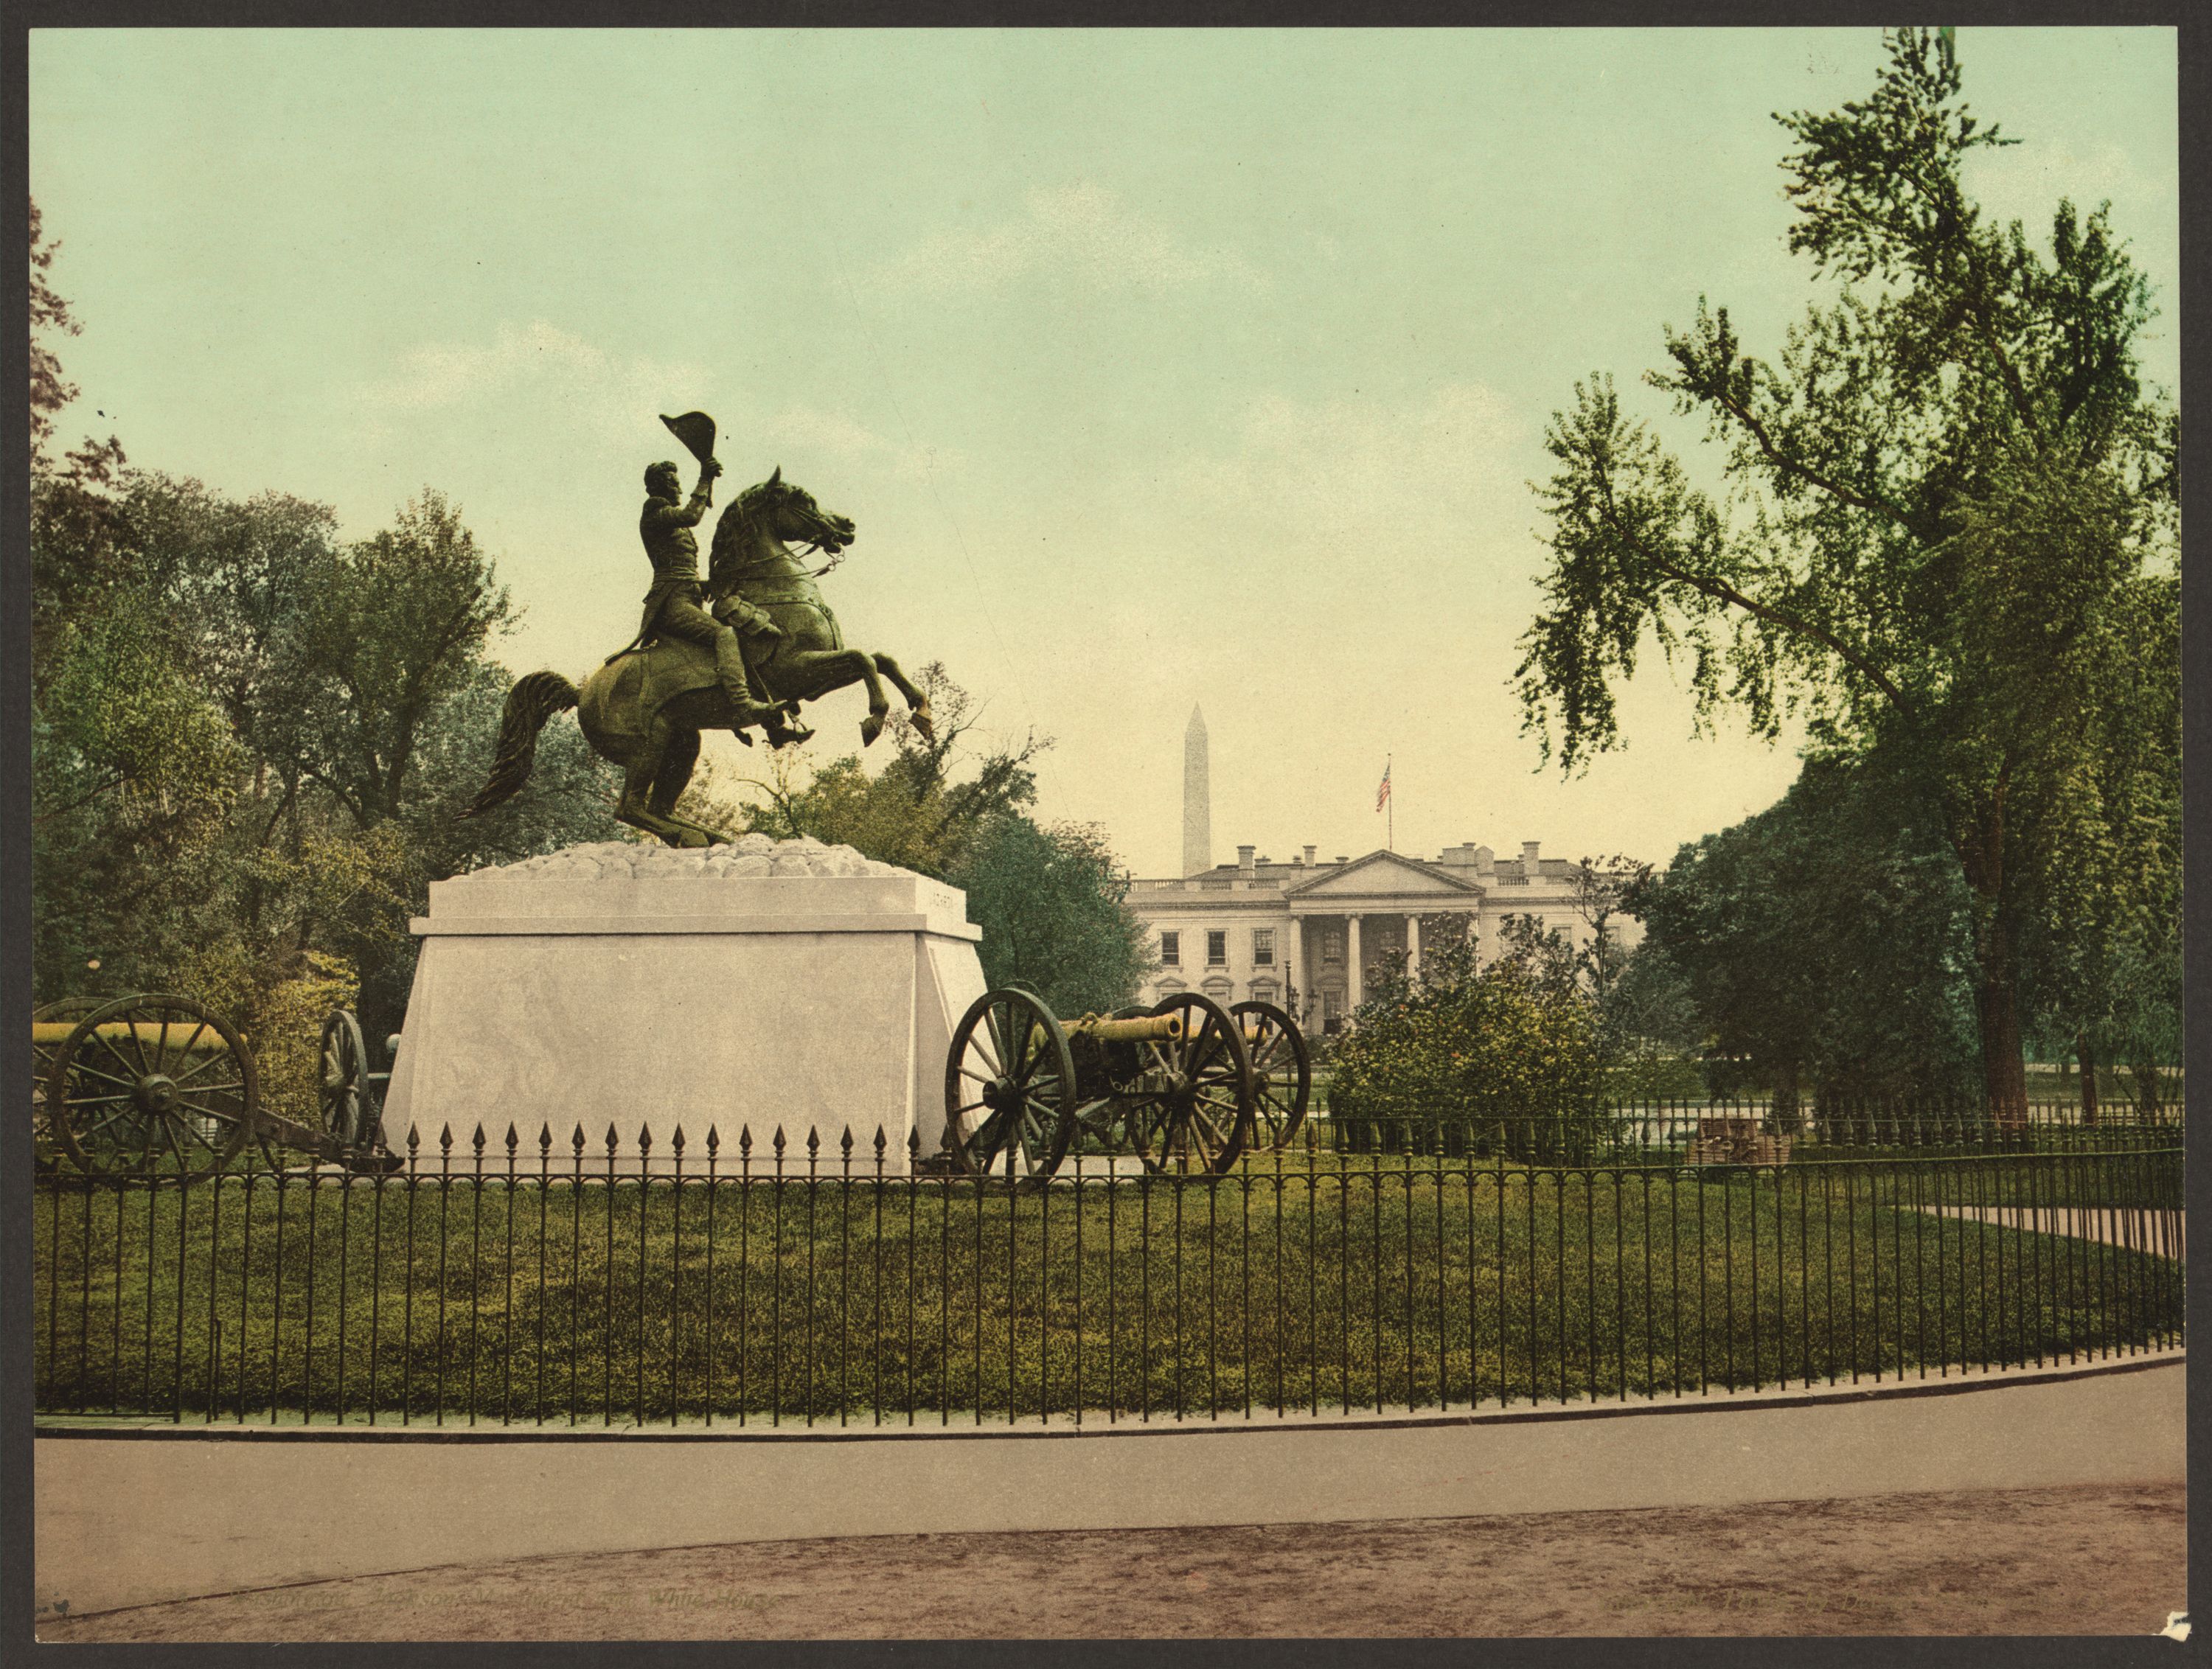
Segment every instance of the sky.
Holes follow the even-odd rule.
[[[457,502],[524,612],[499,658],[579,677],[631,634],[649,571],[635,531],[643,466],[678,452],[657,415],[703,408],[720,424],[721,501],[776,467],[859,525],[859,540],[823,587],[849,644],[945,668],[982,706],[979,738],[1043,734],[1039,813],[1098,824],[1139,876],[1179,869],[1182,736],[1194,705],[1211,733],[1214,856],[1364,853],[1386,841],[1375,791],[1390,762],[1396,849],[1424,856],[1460,841],[1656,859],[1772,803],[1796,774],[1796,737],[1693,737],[1685,683],[1650,656],[1621,705],[1625,748],[1567,780],[1522,733],[1510,680],[1543,569],[1544,426],[1595,371],[1686,452],[1698,441],[1638,379],[1706,295],[1765,356],[1824,288],[1787,248],[1778,111],[1832,108],[1872,89],[1881,36],[1861,30],[33,32],[30,179],[82,335],[57,343],[79,396],[60,434],[117,434],[136,463],[241,496],[273,489],[332,505],[348,537],[368,535],[426,486]],[[2153,380],[2178,384],[2176,46],[2171,29],[1960,29],[1966,98],[2021,144],[1979,156],[1969,182],[1988,210],[2045,229],[2057,199],[2106,202],[2166,307],[2144,349]],[[809,709],[816,764],[856,749],[864,697],[845,690]],[[740,778],[760,762],[725,737],[709,747]]]

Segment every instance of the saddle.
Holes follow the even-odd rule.
[[[624,662],[617,674],[617,685],[636,701],[636,712],[650,713],[678,697],[700,689],[720,688],[720,677],[713,650],[680,639],[655,637],[629,646],[607,658],[609,665]]]

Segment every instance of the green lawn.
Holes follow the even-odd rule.
[[[1802,1165],[1780,1173],[1431,1168],[1355,1157],[1332,1169],[1261,1159],[1228,1179],[1008,1192],[1000,1184],[798,1181],[704,1187],[482,1184],[288,1180],[38,1194],[36,1376],[40,1408],[268,1418],[270,1410],[478,1419],[856,1418],[1149,1413],[1527,1401],[1873,1376],[2132,1347],[2172,1335],[2182,1318],[2179,1265],[2142,1253],[1936,1215],[1934,1206],[2117,1199],[2118,1170],[2034,1162]]]

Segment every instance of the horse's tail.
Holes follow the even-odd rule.
[[[504,803],[522,788],[531,775],[538,735],[546,720],[556,713],[575,708],[580,697],[578,689],[560,673],[543,670],[520,677],[512,689],[504,706],[492,770],[485,786],[471,804],[456,815],[462,819],[480,816]]]

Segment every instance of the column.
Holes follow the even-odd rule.
[[[1346,918],[1346,953],[1347,1010],[1356,1010],[1364,999],[1364,971],[1360,940],[1360,917],[1349,913]]]
[[[1409,977],[1417,974],[1419,968],[1421,954],[1420,936],[1420,916],[1415,913],[1409,913],[1407,917],[1407,972]]]

